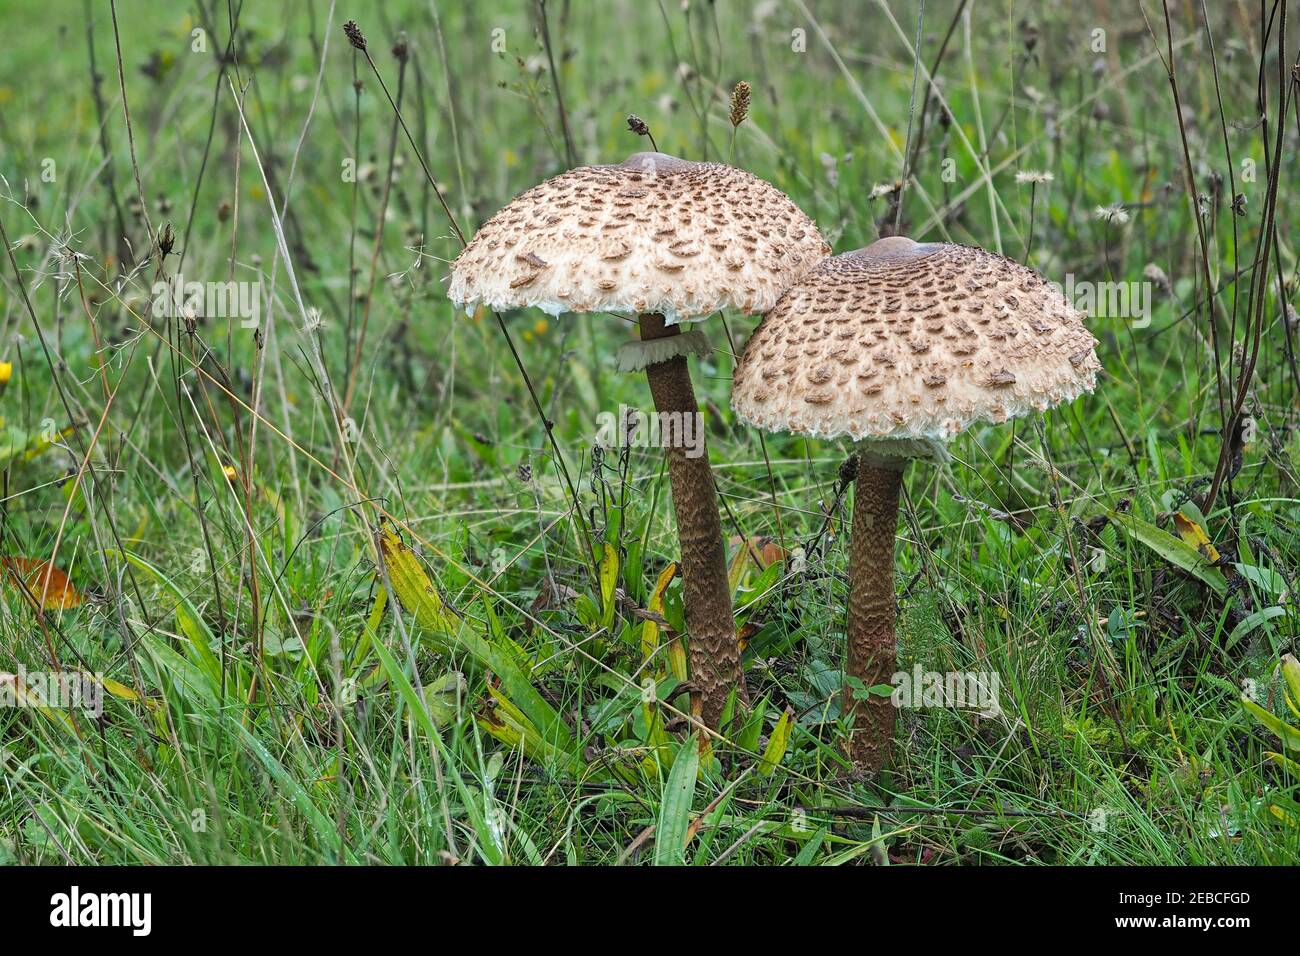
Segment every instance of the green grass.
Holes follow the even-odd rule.
[[[1186,192],[1182,136],[1166,73],[1163,13],[1076,9],[1033,10],[989,0],[955,22],[956,2],[926,4],[918,96],[954,22],[938,71],[942,96],[914,114],[911,142],[922,136],[901,213],[912,238],[976,244],[1028,263],[1051,279],[1138,281],[1158,266],[1150,325],[1092,317],[1105,373],[1095,393],[1040,420],[975,428],[955,442],[950,465],[910,469],[898,552],[900,668],[997,674],[1000,715],[928,707],[900,711],[893,769],[870,786],[846,777],[838,715],[849,501],[835,495],[848,444],[759,435],[735,421],[727,405],[734,356],[756,320],[732,314],[703,324],[717,351],[693,366],[728,535],[779,540],[791,555],[765,572],[742,558],[737,600],[754,712],[738,714],[699,768],[665,631],[644,660],[644,612],[677,543],[660,452],[593,448],[599,413],[650,405],[643,376],[617,374],[612,353],[631,333],[618,318],[506,315],[593,529],[591,557],[613,554],[602,592],[553,454],[495,320],[456,314],[442,291],[458,243],[374,77],[340,30],[352,16],[466,234],[517,192],[577,161],[606,163],[648,146],[625,128],[629,112],[645,117],[662,151],[723,161],[732,150],[727,95],[744,78],[755,90],[731,160],[785,189],[842,252],[876,239],[907,144],[917,7],[848,3],[546,3],[571,148],[532,2],[349,4],[239,4],[239,56],[220,77],[228,9],[119,2],[118,23],[138,172],[153,228],[172,222],[177,246],[161,267],[197,281],[262,281],[259,329],[210,318],[189,332],[150,311],[158,265],[138,202],[107,5],[91,4],[103,127],[91,86],[84,9],[5,0],[6,50],[0,69],[0,213],[17,268],[0,262],[0,360],[13,363],[4,393],[3,555],[55,560],[87,599],[77,608],[37,614],[11,577],[0,590],[0,672],[80,669],[121,682],[100,719],[0,708],[0,861],[12,863],[862,863],[1255,864],[1300,862],[1300,832],[1269,811],[1294,799],[1298,780],[1264,755],[1280,743],[1239,706],[1243,688],[1284,717],[1278,659],[1297,648],[1296,570],[1300,563],[1295,300],[1294,161],[1278,169],[1276,240],[1259,271],[1251,270],[1264,221],[1274,146],[1294,157],[1300,126],[1295,87],[1279,125],[1276,36],[1237,7],[1211,10],[1218,93],[1206,24],[1174,5],[1175,69],[1209,254],[1204,256]],[[1260,345],[1245,406],[1254,423],[1236,472],[1201,513],[1224,440],[1222,411],[1250,358],[1257,325]],[[407,551],[377,567],[381,514],[394,521],[452,615],[424,593]],[[1206,531],[1223,560],[1213,568],[1178,536],[1176,511]],[[400,28],[412,44],[404,81],[389,49]],[[680,582],[673,583],[661,616],[681,626]],[[15,453],[44,434],[58,441],[28,459]],[[1269,121],[1256,123],[1260,57]],[[1129,221],[1106,222],[1093,211],[1119,202]],[[1022,171],[1051,171],[1051,183],[1017,183]],[[202,23],[208,52],[190,51]]]

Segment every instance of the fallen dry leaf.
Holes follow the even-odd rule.
[[[756,561],[762,571],[772,564],[784,560],[788,555],[773,538],[765,535],[753,536],[746,541],[736,534],[729,539],[729,547],[738,548],[742,543],[746,545],[742,552]]]
[[[1193,547],[1211,562],[1217,562],[1220,556],[1206,533],[1199,524],[1180,511],[1176,511],[1172,517],[1178,534],[1185,542]]]
[[[0,564],[5,570],[4,580],[11,586],[20,590],[28,601],[45,610],[62,610],[76,607],[83,603],[84,599],[64,572],[44,561],[30,558],[12,556],[0,558]]]

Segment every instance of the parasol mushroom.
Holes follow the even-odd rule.
[[[998,423],[1070,401],[1094,387],[1100,365],[1081,313],[1038,273],[982,249],[950,244],[921,244],[904,237],[888,237],[862,249],[825,260],[784,294],[750,339],[734,374],[732,404],[740,418],[762,429],[828,439],[846,437],[858,443],[860,462],[856,480],[850,550],[850,585],[843,707],[852,720],[848,752],[858,773],[873,776],[888,760],[895,715],[889,698],[872,694],[858,701],[851,686],[889,684],[895,665],[893,566],[899,495],[905,467],[910,459],[945,460],[947,442],[976,422]]]
[[[538,185],[516,198],[485,223],[452,265],[449,298],[469,310],[481,304],[495,310],[535,307],[548,313],[629,312],[639,315],[640,341],[625,344],[617,356],[620,370],[645,369],[660,422],[664,415],[699,415],[686,356],[709,354],[707,339],[699,330],[682,333],[679,324],[728,308],[758,314],[772,307],[782,291],[830,252],[814,223],[779,189],[744,171],[724,164],[691,162],[660,153],[637,153],[618,165],[577,167]],[[689,454],[680,441],[667,443],[668,468],[680,544],[694,703],[709,728],[717,730],[728,693],[744,687],[715,488],[707,452]]]

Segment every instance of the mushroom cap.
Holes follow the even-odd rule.
[[[1096,340],[1083,325],[1083,314],[1068,302],[1059,289],[1031,270],[1005,258],[977,248],[953,244],[919,244],[904,237],[888,237],[865,248],[824,260],[784,294],[749,340],[733,376],[732,405],[740,418],[759,428],[818,437],[888,440],[891,455],[916,458],[977,422],[998,422],[1070,401],[1094,387],[1100,364],[1095,352]]]
[[[693,162],[650,152],[634,154],[620,164],[578,167],[539,184],[516,198],[485,223],[453,263],[448,298],[469,310],[481,304],[496,310],[536,307],[550,314],[599,311],[661,313],[670,325],[732,307],[753,315],[771,309],[783,290],[831,252],[815,225],[781,190],[745,171],[725,164]]]

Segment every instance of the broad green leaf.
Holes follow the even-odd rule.
[[[788,748],[793,720],[793,711],[788,707],[778,720],[765,749],[758,772],[762,777],[770,776],[779,766]]]
[[[1242,563],[1234,563],[1234,570],[1261,591],[1275,600],[1280,599],[1287,589],[1286,580],[1282,575],[1271,569],[1252,564]]]
[[[1300,779],[1300,764],[1285,755],[1271,751],[1264,754],[1267,759],[1271,760],[1298,779]]]
[[[187,700],[192,699],[195,691],[203,702],[215,706],[220,698],[220,674],[214,680],[204,669],[187,656],[181,654],[155,634],[146,633],[142,635],[142,643],[153,662],[160,683],[175,683],[176,690]]]
[[[1247,698],[1242,698],[1240,703],[1257,721],[1280,738],[1285,749],[1291,751],[1300,751],[1300,729],[1292,727],[1259,705]]]
[[[122,559],[153,576],[174,599],[178,629],[187,639],[185,646],[188,656],[202,671],[211,685],[221,688],[221,664],[212,649],[217,643],[216,638],[189,599],[187,592],[160,569],[143,558],[128,551],[118,551],[106,549],[105,553]]]
[[[376,592],[374,604],[353,653],[354,664],[360,664],[365,661],[371,646],[377,636],[379,626],[387,603],[388,589],[380,586]]]
[[[459,629],[460,620],[448,610],[441,596],[421,566],[413,551],[401,541],[388,524],[384,522],[378,534],[378,541],[390,582],[396,595],[403,605],[414,615],[421,625],[432,630],[453,634]]]
[[[678,567],[677,562],[671,562],[661,571],[647,606],[647,610],[659,616],[663,616],[663,603],[665,591],[677,573]],[[646,620],[642,624],[641,639],[642,660],[647,660],[655,653],[659,645],[660,627],[656,621]]]
[[[753,754],[757,751],[767,711],[768,698],[766,694],[754,706],[744,725],[734,738],[736,744],[742,751]]]
[[[451,724],[455,721],[466,694],[466,681],[464,675],[457,671],[453,670],[439,676],[424,685],[424,697],[431,718],[435,726],[440,728]]]
[[[655,833],[655,865],[683,865],[686,839],[698,772],[699,752],[697,736],[693,733],[682,743],[662,792],[660,811]]]
[[[524,713],[496,689],[489,685],[488,690],[493,706],[488,713],[478,715],[478,723],[493,736],[510,746],[519,748],[533,761],[542,765],[556,768],[569,775],[578,776],[582,774],[582,763],[575,754],[563,751],[544,738]]]
[[[604,546],[604,554],[600,563],[601,613],[601,626],[608,629],[612,624],[615,614],[616,607],[615,598],[619,569],[619,562],[617,549],[607,542]]]
[[[577,759],[577,747],[561,716],[541,695],[533,685],[524,653],[514,642],[495,643],[478,634],[473,623],[462,621],[448,610],[415,555],[386,524],[380,530],[379,541],[394,592],[401,603],[415,617],[416,622],[433,633],[440,649],[451,652],[460,651],[499,678],[503,695],[524,713],[541,738],[572,759]]]
[[[1131,537],[1152,550],[1169,563],[1193,575],[1221,596],[1226,594],[1227,583],[1221,570],[1213,566],[1197,548],[1156,526],[1129,514],[1112,511],[1108,513],[1113,523]]]
[[[1284,654],[1282,658],[1282,672],[1289,691],[1288,706],[1296,716],[1300,718],[1300,660],[1290,654]]]
[[[1238,623],[1227,639],[1224,645],[1225,650],[1230,649],[1250,633],[1268,621],[1285,614],[1286,610],[1278,605],[1264,608],[1249,615]]]

